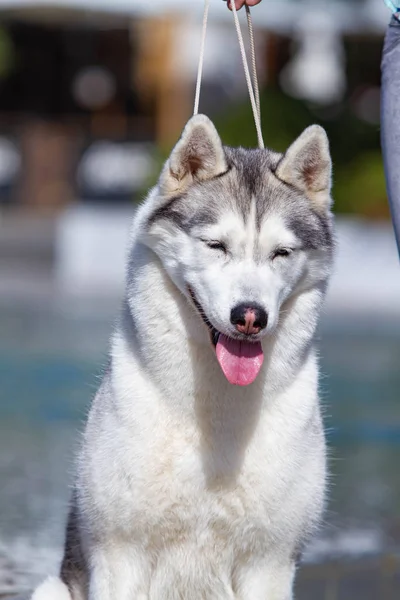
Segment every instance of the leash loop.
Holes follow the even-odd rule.
[[[246,12],[249,35],[252,71],[252,76],[251,78],[242,34],[239,20],[234,0],[231,0],[231,6],[236,30],[238,38],[241,56],[253,114],[257,135],[259,148],[264,148],[264,144],[261,126],[261,117],[259,88],[257,75],[255,46],[253,26],[251,16],[250,7],[246,4]],[[198,114],[201,87],[205,47],[205,43],[208,19],[209,5],[209,0],[204,0],[204,9],[202,33],[201,44],[198,68],[194,107],[194,115]]]

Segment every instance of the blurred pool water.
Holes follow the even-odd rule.
[[[112,317],[82,315],[73,317],[50,309],[32,310],[7,308],[0,313],[0,594],[31,587],[45,574],[56,570],[61,554],[64,524],[73,470],[73,460],[90,401],[97,387],[106,358],[108,339],[113,324]],[[376,555],[400,550],[400,331],[398,327],[384,330],[331,322],[326,318],[319,336],[322,372],[321,388],[331,457],[332,484],[325,528],[308,550],[305,560],[315,562],[342,556]],[[8,579],[1,580],[2,569]]]

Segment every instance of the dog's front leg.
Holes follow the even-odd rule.
[[[237,570],[235,586],[238,600],[293,600],[293,588],[295,572],[295,564],[290,562],[281,564],[269,561],[246,566]]]
[[[115,543],[105,548],[97,549],[91,553],[90,565],[89,596],[88,600],[147,600],[146,579],[148,582],[148,577],[143,562],[138,557],[137,553],[133,552],[131,548],[125,547]]]

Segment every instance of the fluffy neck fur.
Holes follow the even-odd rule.
[[[117,329],[112,345],[112,364],[110,374],[115,406],[128,431],[135,430],[138,424],[151,435],[160,420],[168,425],[166,433],[173,445],[175,436],[191,435],[201,454],[204,475],[209,486],[233,485],[241,471],[248,450],[268,430],[270,435],[277,435],[271,428],[271,423],[281,423],[289,437],[292,430],[298,432],[315,414],[317,401],[318,369],[312,343],[323,293],[322,289],[314,289],[293,298],[284,306],[279,327],[273,336],[265,338],[263,345],[265,358],[262,370],[255,382],[247,387],[232,386],[225,378],[218,363],[205,325],[190,302],[175,286],[164,271],[160,260],[152,250],[137,241],[133,246],[128,272],[128,284],[121,314],[121,325]],[[298,327],[300,315],[302,327]]]

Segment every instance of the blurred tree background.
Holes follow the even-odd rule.
[[[380,59],[382,47],[382,40],[367,36],[345,38],[347,92],[341,102],[324,107],[291,97],[284,93],[277,82],[262,90],[261,107],[265,144],[282,153],[306,126],[316,122],[325,128],[329,136],[334,167],[334,189],[335,211],[339,213],[358,214],[368,218],[388,218],[389,214],[380,145],[379,107],[380,91]],[[244,101],[225,113],[216,116],[215,122],[225,143],[229,145],[255,146],[257,142],[250,102]],[[287,60],[288,40],[282,39],[278,43],[278,72]]]
[[[152,146],[153,164],[150,184],[157,178],[161,163],[168,155],[190,113],[194,87],[194,72],[181,76],[183,51],[190,22],[173,17],[126,21],[93,20],[83,27],[76,18],[40,20],[21,19],[19,12],[17,17],[6,17],[0,29],[0,135],[4,136],[8,152],[10,140],[19,153],[23,170],[16,176],[12,168],[0,185],[0,202],[10,206],[29,205],[39,209],[52,207],[57,210],[72,201],[128,202],[140,200],[149,182],[149,175],[143,176],[139,189],[119,193],[117,172],[109,174],[110,184],[101,192],[77,185],[79,164],[87,149],[100,141],[109,140],[114,144],[147,143]],[[330,102],[319,103],[291,93],[282,82],[282,75],[301,53],[302,44],[307,42],[307,30],[302,40],[296,23],[285,31],[259,29],[257,33],[260,44],[260,79],[264,84],[261,95],[262,121],[266,146],[282,152],[309,124],[318,123],[326,129],[330,140],[334,166],[334,195],[336,212],[378,219],[389,217],[380,147],[380,63],[382,48],[382,32],[345,30],[341,25],[332,30],[336,46],[328,48],[327,59],[336,53],[340,70],[344,73],[344,91]],[[205,65],[200,109],[213,119],[224,142],[229,145],[256,146],[256,137],[250,103],[244,89],[227,92],[223,62],[218,75],[209,80],[210,65]],[[224,24],[216,33],[217,44],[207,50],[215,63],[225,51],[223,36],[232,29]],[[110,158],[104,157],[104,163],[122,164],[115,147],[110,146]],[[237,60],[235,75],[237,82],[244,81],[241,62]],[[320,87],[326,87],[332,65],[326,64],[326,77]],[[191,61],[196,64],[198,48],[196,40]],[[309,40],[315,25],[311,11]],[[181,44],[178,52],[173,48],[177,39]],[[122,176],[128,181],[130,175],[124,172]],[[126,156],[132,150],[127,145]]]

